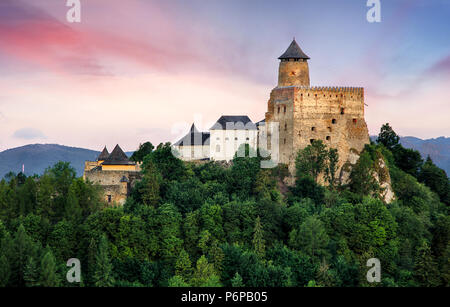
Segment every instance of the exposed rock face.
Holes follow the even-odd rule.
[[[374,166],[372,171],[372,175],[376,181],[379,185],[381,190],[379,195],[383,201],[387,204],[391,203],[395,199],[395,195],[392,186],[388,166],[387,166],[383,156],[379,154],[374,162]],[[350,183],[350,175],[354,167],[358,161],[360,156],[358,152],[354,149],[351,149],[348,157],[348,161],[344,164],[341,170],[339,178],[341,184],[345,185]]]

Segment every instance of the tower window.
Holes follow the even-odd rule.
[[[220,145],[216,145],[216,152],[220,152]]]
[[[286,106],[284,106],[284,113],[286,113]]]
[[[316,131],[316,129],[317,128],[313,127],[312,126],[311,131]]]
[[[246,140],[248,141],[249,139],[247,136]]]
[[[236,142],[238,139],[236,136],[235,138]]]
[[[287,123],[285,123],[284,128],[285,132],[287,129]]]
[[[313,144],[313,142],[316,140],[314,139],[310,139],[310,143]]]
[[[111,203],[112,199],[112,195],[107,195],[108,204],[109,203]]]
[[[355,117],[353,120],[353,124],[357,125],[355,124],[357,124],[357,119]]]
[[[332,132],[332,128],[331,127],[327,127],[329,132]]]
[[[345,109],[343,108],[339,109],[341,110],[340,113],[341,111],[341,115],[345,114]]]
[[[284,143],[285,144],[286,144],[286,140],[285,137],[283,141]]]
[[[280,113],[280,107],[278,107],[278,113]]]
[[[330,141],[331,139],[330,135],[329,137],[328,135],[326,138],[327,141]]]
[[[332,124],[336,124],[337,120],[336,119],[332,119]]]

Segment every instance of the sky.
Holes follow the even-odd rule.
[[[366,120],[371,135],[378,134],[381,124],[389,122],[399,135],[431,138],[450,135],[450,38],[450,0],[381,0],[381,23],[369,23],[366,18],[367,11],[366,0],[126,0],[81,0],[81,23],[68,23],[66,0],[0,0],[0,151],[27,144],[50,143],[101,150],[105,144],[110,150],[118,143],[126,151],[135,150],[141,142],[150,141],[155,145],[168,141],[175,142],[194,121],[199,129],[205,131],[222,115],[247,115],[255,122],[264,119],[270,92],[277,84],[279,58],[294,38],[309,57],[311,86],[352,86],[365,88]]]

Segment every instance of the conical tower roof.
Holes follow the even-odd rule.
[[[281,55],[278,59],[282,60],[283,59],[303,59],[307,60],[310,59],[301,49],[295,40],[295,37],[292,42],[288,48],[283,55]]]
[[[119,145],[116,145],[114,149],[108,157],[103,163],[103,165],[131,165],[135,164],[135,163],[129,160],[127,156],[120,147]]]
[[[98,157],[97,160],[98,161],[106,160],[109,156],[109,153],[106,147],[106,145],[103,150]]]

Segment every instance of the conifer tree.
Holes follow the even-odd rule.
[[[431,254],[431,250],[428,244],[424,240],[422,244],[417,251],[417,257],[414,269],[414,276],[421,286],[428,287],[437,286],[439,282],[436,277],[439,276],[436,266],[436,264]]]
[[[41,262],[41,275],[39,283],[39,286],[48,287],[56,287],[60,285],[60,282],[57,271],[57,267],[55,258],[51,250],[48,250],[44,255]]]
[[[35,260],[34,257],[29,257],[24,271],[24,278],[25,284],[28,288],[29,287],[39,286],[39,275],[38,264]]]
[[[175,264],[175,274],[182,277],[184,281],[185,280],[189,280],[191,276],[192,272],[192,268],[188,253],[183,249],[182,249],[177,260]]]
[[[260,258],[263,258],[265,253],[265,243],[263,230],[261,222],[260,217],[258,216],[255,221],[254,233],[253,238],[253,246],[256,253]]]
[[[237,271],[231,281],[232,288],[233,287],[244,287],[243,279],[242,278]]]
[[[102,235],[99,243],[98,250],[96,258],[96,270],[94,274],[94,282],[95,286],[100,287],[112,287],[115,281],[113,276],[112,265],[110,261],[108,250],[108,241],[105,235]]]
[[[0,287],[6,287],[8,284],[11,272],[9,263],[5,255],[1,254],[0,255]]]

